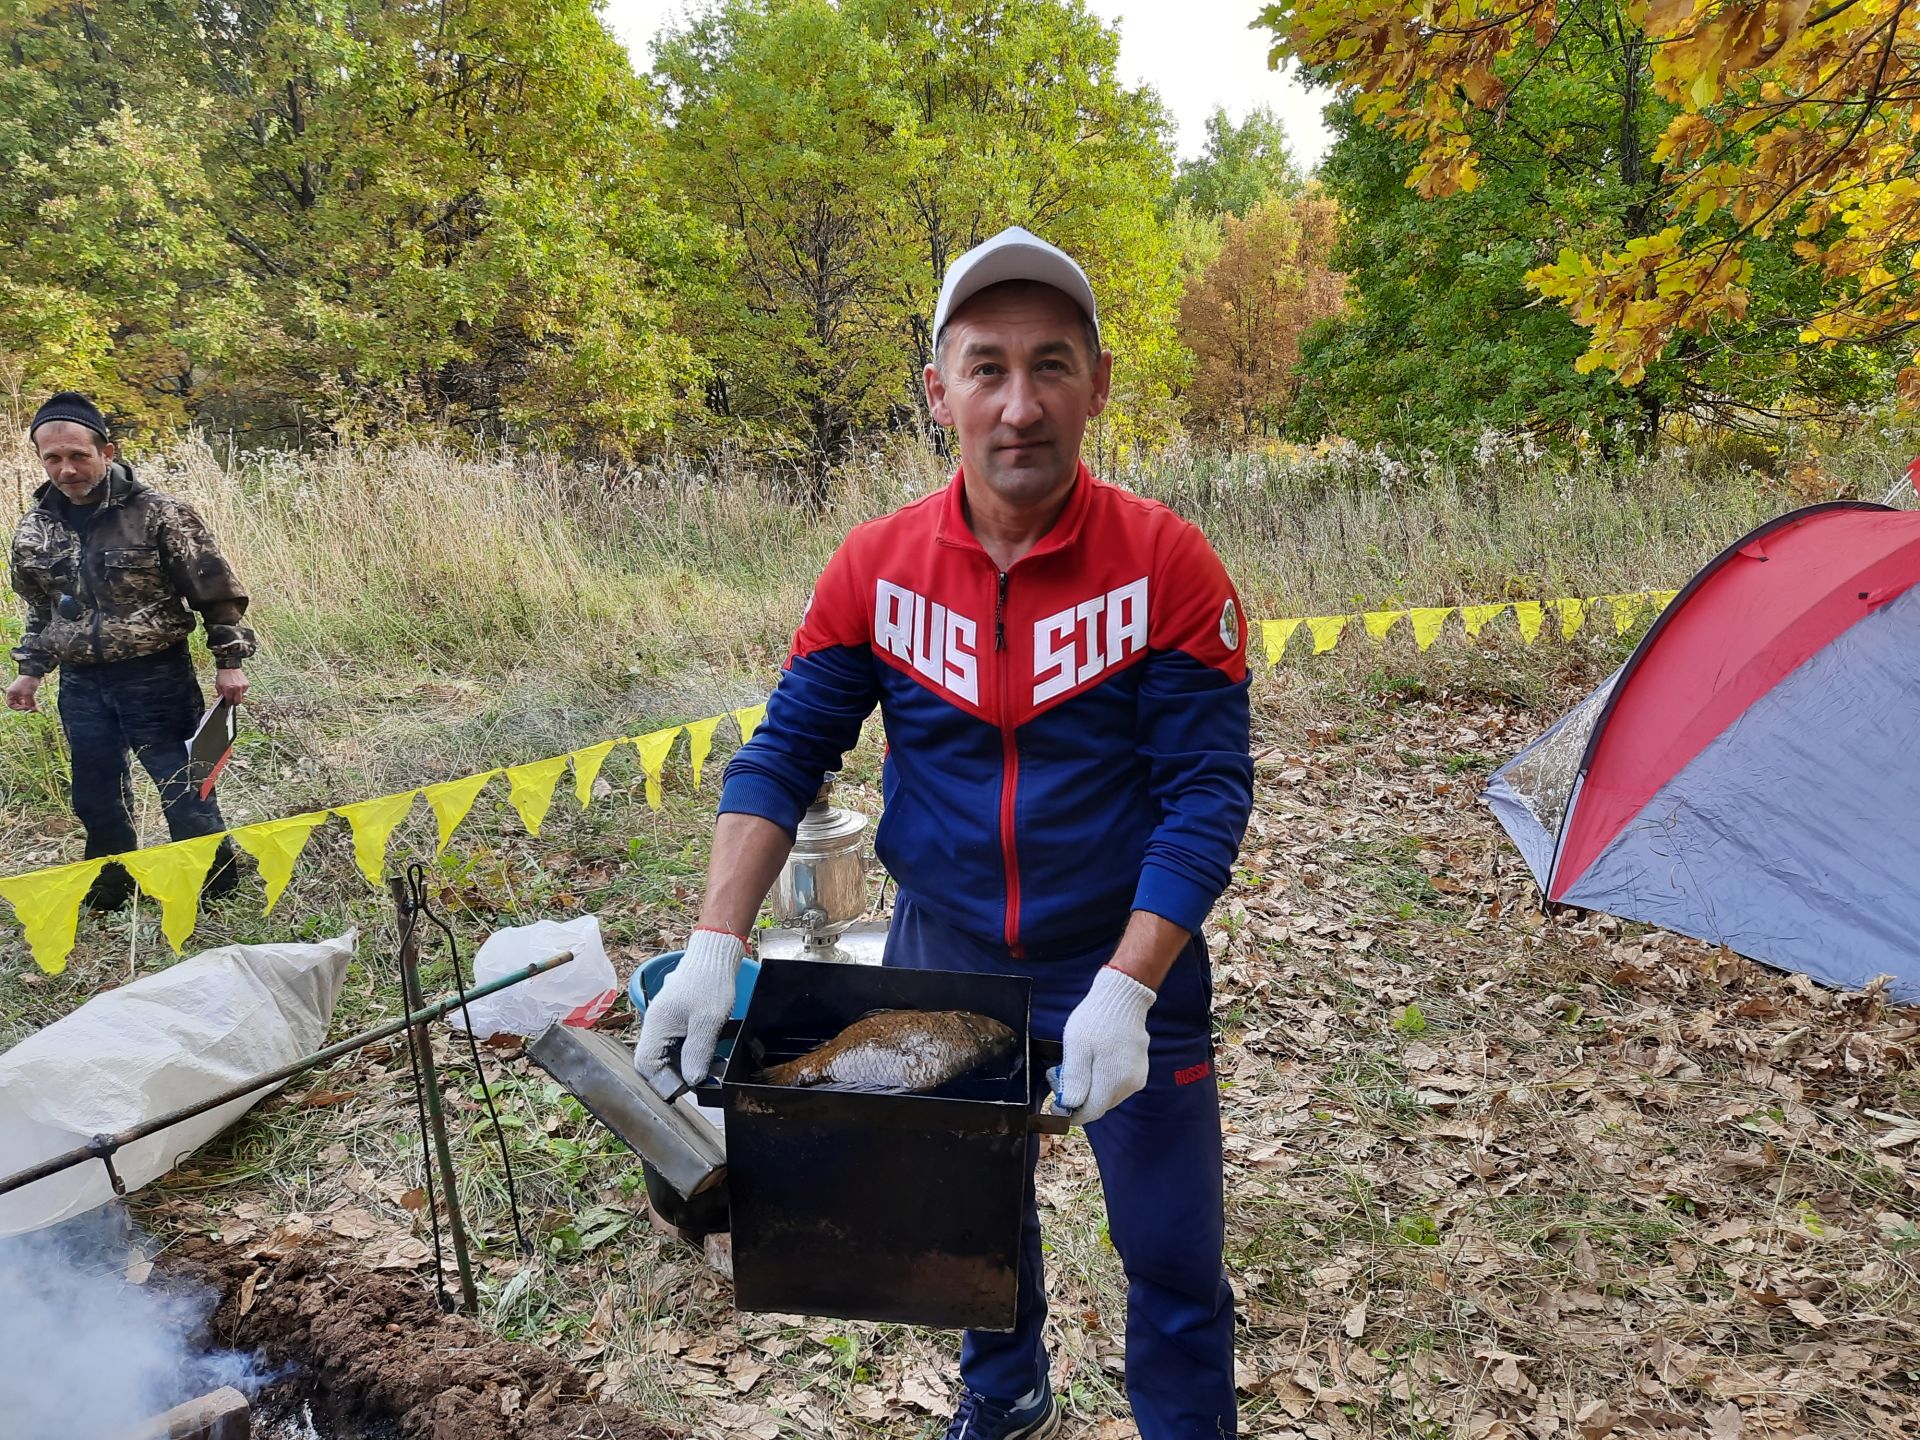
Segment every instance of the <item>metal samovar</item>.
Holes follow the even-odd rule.
[[[790,958],[877,963],[884,942],[885,922],[862,922],[869,909],[865,842],[869,824],[867,815],[832,805],[833,774],[829,774],[796,829],[794,845],[768,900],[777,925],[758,934],[760,958]]]

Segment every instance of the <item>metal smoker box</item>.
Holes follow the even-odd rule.
[[[1033,1045],[1029,1021],[1030,982],[1022,977],[772,960],[764,962],[720,1088],[725,1110],[735,1298],[739,1310],[889,1321],[952,1328],[1011,1329],[1015,1323],[1020,1232],[1031,1133],[1065,1131],[1065,1119],[1040,1112],[1048,1093],[1043,1068],[1057,1061],[1058,1045]],[[762,1085],[755,1078],[763,1068],[803,1054],[870,1012],[883,1009],[971,1010],[1009,1025],[1018,1039],[1011,1057],[924,1095]]]

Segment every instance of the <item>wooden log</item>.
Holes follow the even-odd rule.
[[[126,1440],[251,1440],[250,1404],[242,1393],[231,1387],[223,1387],[209,1394],[187,1402],[150,1420]]]

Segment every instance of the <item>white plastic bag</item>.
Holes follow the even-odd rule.
[[[578,1026],[590,1025],[610,1008],[618,993],[618,978],[604,948],[597,916],[589,914],[565,921],[544,920],[495,932],[486,940],[474,958],[474,985],[478,986],[564,952],[572,952],[573,962],[468,1004],[472,1031],[481,1038],[503,1033],[532,1038],[555,1020]],[[468,1028],[459,1009],[447,1012],[447,1024],[458,1029]]]
[[[0,1177],[77,1148],[98,1134],[111,1134],[218,1093],[321,1049],[358,935],[352,932],[315,944],[233,945],[210,950],[94,998],[0,1055]],[[91,1160],[0,1197],[0,1237],[35,1230],[90,1210],[115,1198],[103,1164]],[[118,1150],[113,1163],[129,1191],[145,1185],[239,1118],[271,1090],[261,1089]]]

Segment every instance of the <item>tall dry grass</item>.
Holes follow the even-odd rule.
[[[210,522],[254,596],[253,618],[263,639],[254,722],[276,740],[258,775],[289,802],[330,803],[365,786],[410,784],[752,702],[769,686],[814,578],[847,528],[943,484],[947,463],[915,443],[873,450],[842,469],[824,514],[783,503],[776,480],[737,465],[707,471],[682,461],[624,470],[575,466],[537,455],[478,455],[428,441],[309,454],[223,457],[199,440],[133,459],[144,478],[191,499]],[[1133,465],[1111,478],[1169,503],[1207,530],[1258,616],[1671,586],[1759,520],[1821,494],[1881,495],[1905,458],[1902,439],[1888,436],[1812,466],[1705,447],[1675,448],[1648,464],[1567,461],[1491,435],[1463,461],[1406,460],[1343,443],[1231,456],[1180,450]],[[0,724],[0,829],[61,806],[60,748],[50,715]],[[0,450],[22,507],[39,474],[23,438]]]

